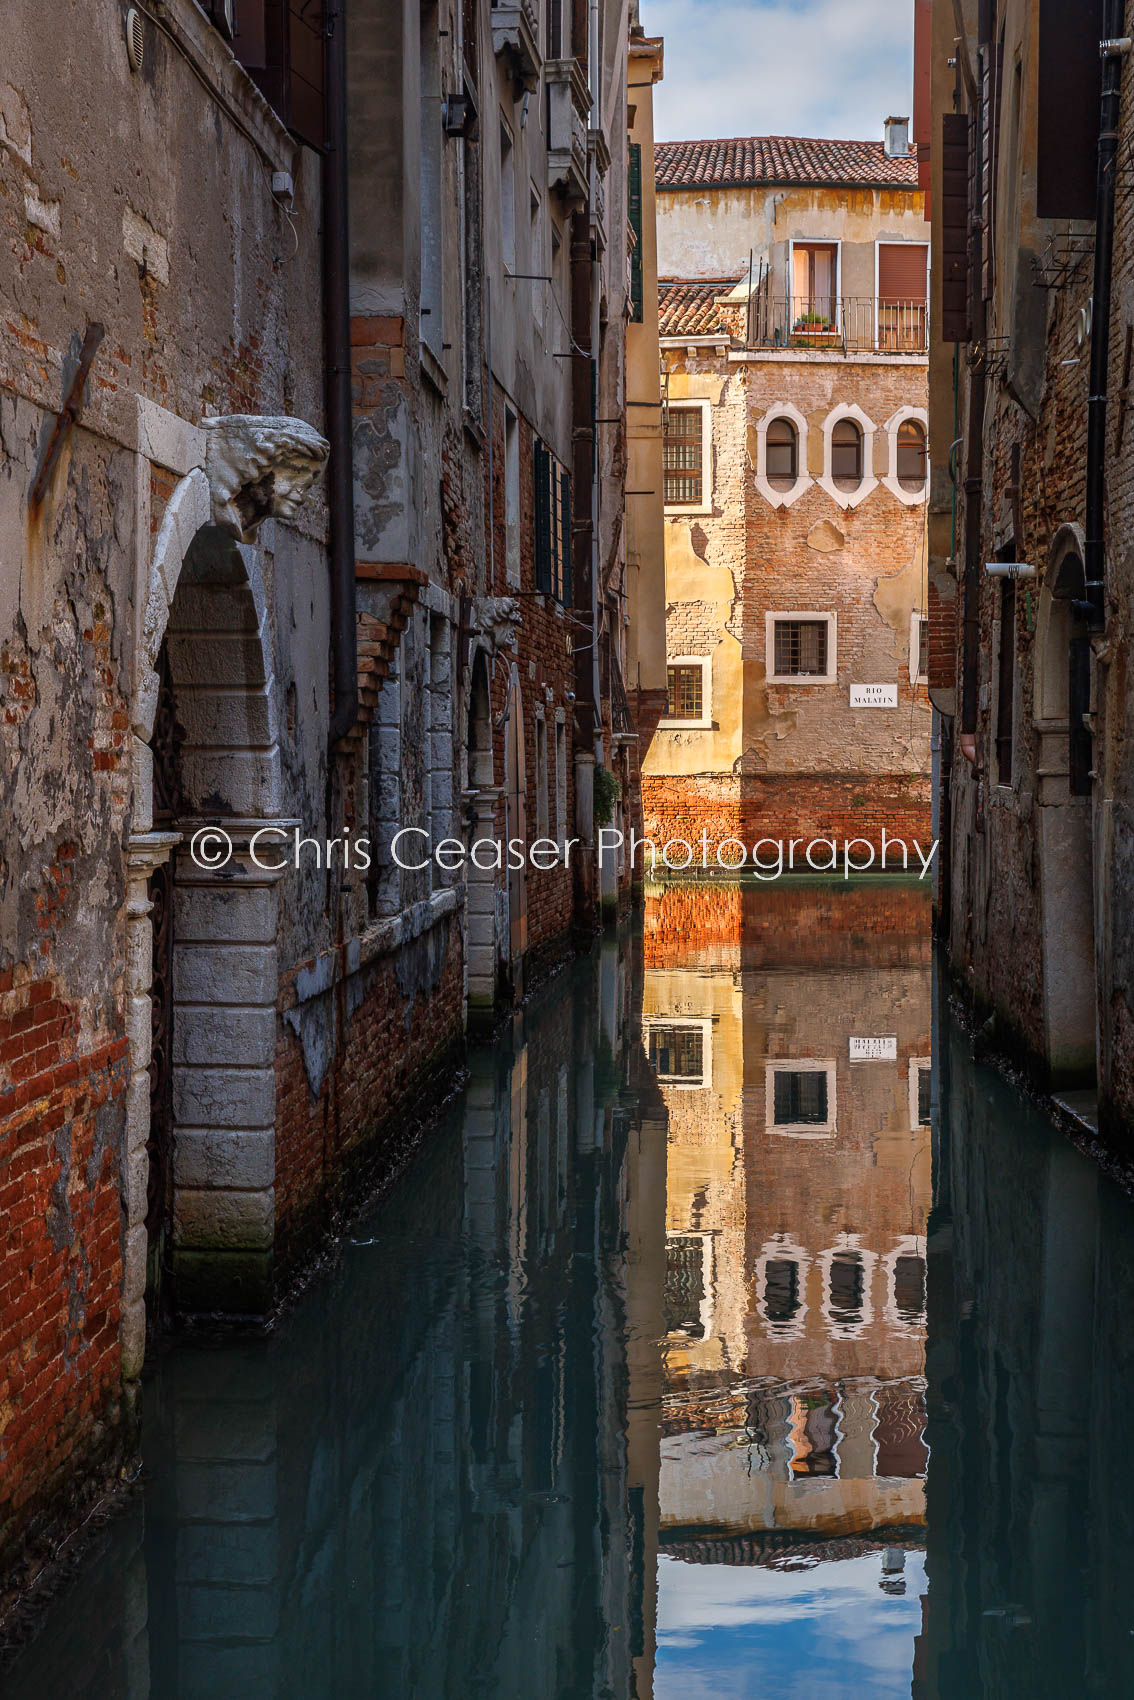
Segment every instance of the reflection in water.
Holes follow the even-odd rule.
[[[666,1291],[660,1463],[657,1695],[907,1693],[925,1583],[925,1236],[930,1197],[930,1131],[922,1115],[929,1069],[931,1012],[928,919],[924,891],[911,887],[767,887],[666,888],[649,900],[646,917],[643,1020],[649,1055],[670,1062],[657,1078],[666,1113]]]
[[[927,898],[920,887],[878,884],[667,888],[648,897],[644,936],[604,950],[547,991],[494,1050],[477,1053],[462,1101],[389,1200],[267,1340],[176,1344],[146,1381],[146,1491],[113,1525],[0,1687],[7,1700],[520,1700],[756,1700],[756,1696],[1008,1700],[1134,1692],[1134,1498],[1122,1460],[1134,1388],[1134,1222],[1128,1202],[1000,1082],[974,1066],[946,1023],[932,1047]]]

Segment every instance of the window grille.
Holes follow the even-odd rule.
[[[668,714],[670,718],[700,720],[703,715],[703,670],[700,665],[678,665],[667,668],[668,692]]]
[[[649,1032],[649,1058],[660,1079],[702,1079],[704,1071],[704,1035],[700,1028],[664,1027],[650,1027]]]
[[[702,410],[698,407],[681,407],[670,403],[665,413],[663,433],[664,502],[668,505],[700,505],[703,500],[703,475]]]
[[[774,1119],[775,1125],[826,1125],[828,1118],[828,1080],[826,1071],[822,1069],[807,1070],[779,1070],[775,1073],[773,1091]]]
[[[776,620],[774,630],[774,671],[777,676],[805,677],[826,675],[828,671],[828,625],[826,621],[788,620]]]

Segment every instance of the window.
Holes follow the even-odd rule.
[[[912,352],[924,351],[927,346],[927,272],[928,250],[924,244],[884,242],[877,247],[878,306],[878,345],[881,349]]]
[[[537,710],[535,725],[536,763],[536,820],[538,837],[547,837],[549,829],[549,782],[547,732],[545,715]]]
[[[677,1020],[666,1017],[646,1017],[644,1023],[644,1040],[649,1060],[660,1084],[689,1090],[708,1087],[711,1083],[711,1018],[700,1017]]]
[[[514,273],[516,269],[516,222],[514,154],[512,136],[508,126],[502,122],[500,128],[501,234],[503,264],[507,272]]]
[[[1013,775],[1015,657],[1016,649],[1015,582],[1010,579],[1001,579],[1000,584],[1000,618],[998,686],[996,725],[996,750],[997,784],[1011,787]]]
[[[898,1256],[894,1264],[894,1302],[899,1320],[908,1324],[921,1324],[925,1319],[925,1260],[919,1256],[906,1254]]]
[[[533,316],[538,326],[543,327],[548,286],[539,280],[548,273],[545,254],[544,223],[542,216],[542,200],[533,183],[530,187],[529,213],[530,217],[529,248],[530,270],[532,274],[532,298]]]
[[[784,1071],[776,1071],[774,1079],[774,1117],[777,1124],[825,1125],[828,1118],[827,1074],[817,1071]]]
[[[773,680],[832,682],[835,676],[834,657],[834,615],[767,615],[769,635],[768,675]]]
[[[670,402],[663,412],[663,442],[664,502],[666,506],[700,510],[705,503],[705,445],[708,403],[679,404]]]
[[[832,243],[793,243],[792,250],[793,327],[796,331],[817,332],[834,330],[838,316],[838,247]]]
[[[444,335],[444,274],[442,184],[442,131],[439,119],[441,91],[439,20],[437,4],[423,4],[420,13],[420,62],[421,68],[420,141],[421,246],[420,251],[420,337],[438,360],[442,360]]]
[[[642,150],[640,144],[632,142],[629,146],[628,169],[628,223],[630,235],[630,291],[629,316],[631,321],[641,323],[643,319],[643,262],[642,249],[643,235],[642,212]]]
[[[702,1080],[704,1068],[704,1035],[701,1028],[651,1027],[649,1031],[649,1058],[660,1079]]]
[[[667,714],[670,719],[691,720],[701,720],[704,712],[704,667],[700,661],[670,665],[667,669],[668,698],[667,705]]]
[[[535,564],[536,589],[566,605],[570,605],[571,567],[571,526],[570,475],[543,442],[537,439],[534,446]]]
[[[241,0],[235,8],[231,0],[203,0],[204,9],[225,36],[231,36],[233,52],[282,121],[303,141],[319,149],[325,145],[324,96],[324,46],[325,26],[323,0],[290,0],[290,4],[281,4],[279,0]]]
[[[909,1065],[909,1114],[911,1130],[931,1126],[932,1084],[931,1058],[911,1058]]]
[[[793,1259],[770,1259],[765,1264],[764,1291],[764,1304],[768,1323],[782,1328],[793,1321],[800,1309],[801,1303],[799,1263]]]
[[[834,1063],[827,1061],[793,1060],[789,1062],[769,1063],[766,1074],[766,1123],[774,1132],[792,1134],[798,1137],[833,1137],[836,1130],[836,1072]]]
[[[927,678],[929,657],[929,622],[926,616],[916,613],[911,616],[909,674],[912,685]]]
[[[554,60],[562,59],[564,55],[564,41],[569,38],[569,13],[568,0],[548,0],[547,41],[547,58]]]
[[[506,582],[511,586],[519,586],[521,573],[519,452],[519,425],[517,415],[506,404],[505,411],[505,472]]]
[[[703,1338],[702,1309],[706,1296],[704,1261],[704,1241],[701,1235],[684,1235],[666,1236],[666,1265],[663,1298],[664,1325],[667,1334],[682,1333]]]
[[[766,436],[765,467],[767,481],[775,490],[790,491],[797,482],[799,466],[798,433],[792,421],[779,416],[768,424]]]
[[[557,840],[561,845],[565,842],[567,835],[567,734],[565,710],[559,708],[556,712],[555,733],[556,833]]]
[[[834,483],[839,490],[850,491],[857,490],[863,480],[863,433],[861,427],[853,419],[841,419],[834,424],[831,435],[831,472]]]
[[[926,435],[924,426],[917,420],[907,419],[899,425],[897,435],[896,476],[901,488],[910,493],[921,493],[926,481]]]
[[[839,1322],[856,1322],[861,1320],[865,1298],[865,1267],[861,1253],[854,1250],[836,1251],[831,1260],[829,1279],[829,1304],[833,1319]]]

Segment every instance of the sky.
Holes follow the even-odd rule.
[[[640,0],[641,20],[647,35],[664,35],[665,78],[656,91],[655,120],[658,141],[769,134],[881,140],[884,118],[911,113],[913,0]]]

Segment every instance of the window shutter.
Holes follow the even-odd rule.
[[[557,595],[564,606],[570,606],[572,601],[571,512],[571,475],[564,467],[558,470],[559,484],[559,518],[560,532],[558,556],[560,582],[557,588]]]
[[[982,139],[980,200],[981,248],[981,283],[983,299],[990,299],[993,292],[994,268],[994,250],[995,186],[999,132],[998,122],[1002,58],[1002,46],[989,43],[983,51],[981,106],[981,133]]]
[[[289,17],[289,35],[290,109],[287,115],[288,128],[313,147],[322,147],[326,142],[325,119],[325,67],[324,54],[325,32],[323,0],[290,0]],[[341,11],[337,27],[344,27]]]
[[[926,300],[926,247],[916,243],[882,243],[878,249],[878,294],[881,301],[925,304]]]
[[[942,305],[942,337],[944,341],[968,342],[970,333],[968,310],[968,214],[969,124],[965,114],[947,113],[942,118],[942,196],[940,253],[937,262],[941,277]]]
[[[642,150],[640,144],[631,143],[629,147],[628,176],[628,220],[633,236],[631,247],[631,269],[630,318],[632,322],[643,322],[643,260],[642,253],[643,231],[642,204]]]
[[[537,438],[534,448],[535,561],[535,582],[537,591],[549,593],[553,590],[552,556],[552,492],[551,487],[552,465],[550,453]]]
[[[1101,62],[1097,46],[1104,33],[1102,0],[1039,0],[1037,135],[1037,214],[1042,218],[1093,220],[1095,209],[1101,81]]]

